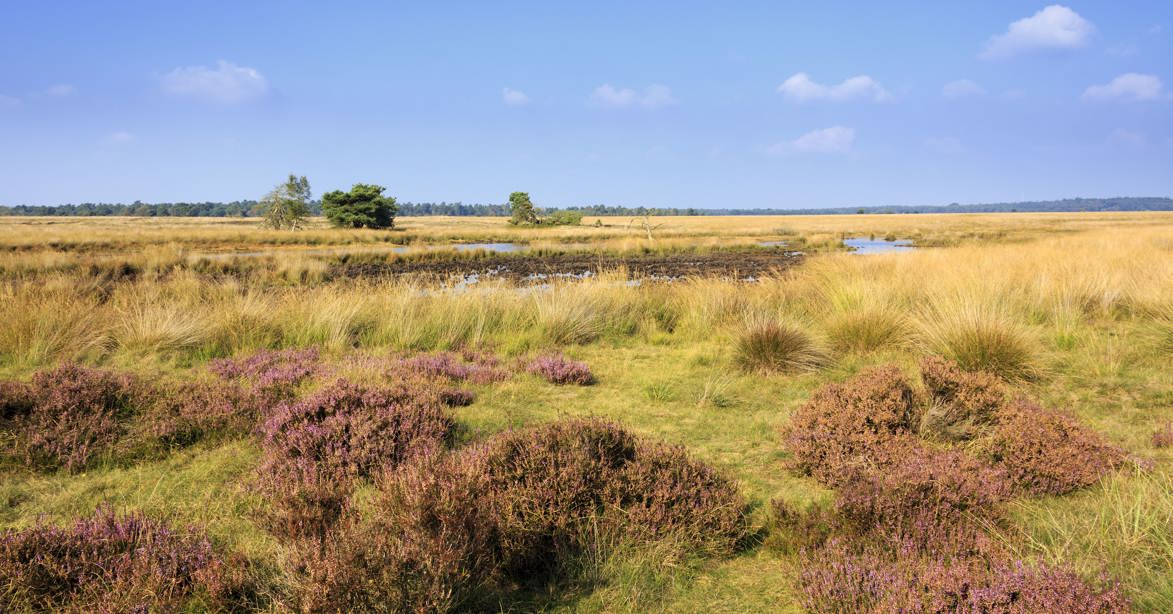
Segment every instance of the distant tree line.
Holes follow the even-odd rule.
[[[576,211],[588,216],[707,215],[788,215],[916,213],[1048,212],[1115,211],[1173,211],[1173,198],[1155,197],[1118,197],[1114,198],[1079,198],[1059,200],[960,205],[956,203],[938,206],[888,206],[790,209],[766,208],[661,208],[591,205],[558,209],[545,207],[545,212]],[[263,213],[262,204],[250,199],[232,202],[168,203],[149,204],[138,201],[129,204],[89,203],[48,206],[21,205],[0,207],[0,215],[49,216],[236,217],[260,217]],[[511,216],[510,204],[475,204],[440,202],[436,203],[397,203],[397,216]],[[309,201],[309,215],[321,215],[321,201]]]

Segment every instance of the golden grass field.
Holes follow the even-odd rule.
[[[1072,415],[1152,467],[1126,469],[1075,495],[1016,501],[1003,538],[1025,559],[1065,563],[1091,578],[1104,571],[1122,583],[1138,611],[1173,611],[1173,451],[1154,446],[1153,434],[1173,421],[1173,213],[1091,213],[696,217],[653,218],[653,238],[628,218],[586,218],[580,227],[515,228],[500,218],[400,218],[395,231],[337,230],[316,221],[303,232],[263,231],[256,220],[0,217],[0,375],[17,379],[66,360],[126,370],[154,379],[183,378],[215,357],[247,355],[259,349],[316,346],[335,358],[350,353],[485,347],[510,358],[554,346],[591,365],[596,386],[556,388],[524,377],[477,389],[478,401],[456,413],[473,437],[565,416],[602,416],[687,449],[732,474],[753,504],[753,522],[766,527],[772,498],[805,505],[827,501],[828,491],[789,472],[776,430],[815,388],[877,364],[894,363],[910,370],[921,356],[935,354],[999,372],[1023,392]],[[279,561],[283,546],[254,527],[248,513],[259,504],[241,484],[259,455],[254,441],[237,440],[187,448],[160,460],[104,465],[81,474],[35,473],[15,465],[0,466],[0,527],[25,527],[41,516],[59,522],[87,513],[99,502],[205,526],[218,542],[262,561]],[[622,272],[532,288],[493,280],[457,289],[442,279],[332,279],[323,274],[339,255],[311,251],[327,247],[366,249],[404,245],[422,249],[386,257],[423,257],[423,246],[462,242],[515,242],[543,250],[649,253],[665,250],[740,248],[776,239],[808,253],[804,263],[751,283],[709,278],[630,286]],[[733,557],[662,564],[636,556],[602,571],[608,580],[590,591],[561,596],[542,607],[552,611],[796,612],[795,557],[765,542]],[[751,372],[738,367],[737,340],[747,327],[765,319],[796,330],[804,351],[817,358],[780,373]],[[857,235],[911,239],[920,247],[913,252],[862,256],[842,251],[840,239]],[[208,253],[267,251],[263,258],[242,257],[209,265]]]

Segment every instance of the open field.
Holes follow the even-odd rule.
[[[402,473],[345,469],[353,483],[339,504],[360,532],[384,515],[406,527],[407,490],[428,482],[422,475],[459,473],[522,429],[574,418],[606,418],[640,438],[676,444],[735,486],[696,494],[683,479],[677,508],[623,490],[587,526],[595,537],[566,538],[568,554],[538,583],[521,582],[507,563],[489,580],[456,564],[446,587],[495,586],[492,600],[476,594],[462,606],[492,610],[617,612],[785,612],[847,603],[881,612],[894,601],[834,601],[810,571],[839,551],[811,537],[824,532],[870,544],[885,521],[850,525],[861,504],[841,494],[876,487],[876,509],[928,506],[959,478],[958,491],[1007,480],[1006,491],[950,506],[947,529],[979,533],[963,561],[1020,561],[1029,569],[1050,565],[1097,589],[1138,611],[1173,611],[1173,341],[1173,213],[1098,213],[651,218],[652,232],[626,218],[585,218],[581,227],[515,228],[498,218],[402,218],[394,231],[337,230],[318,222],[296,233],[261,230],[255,220],[88,218],[0,218],[0,378],[53,388],[52,369],[69,362],[133,377],[135,391],[112,415],[108,438],[85,436],[85,457],[28,443],[38,393],[11,384],[1,389],[0,528],[15,529],[88,517],[99,504],[206,531],[217,554],[241,565],[232,596],[179,597],[190,609],[327,609],[315,564],[342,578],[341,544],[306,554],[303,542],[273,528],[280,491],[269,481],[281,425],[272,425],[278,405],[329,393],[337,377],[376,387],[399,383],[412,388],[410,407],[442,408],[453,424],[441,447],[402,461]],[[917,418],[941,406],[922,358],[948,358],[967,372],[989,372],[1006,398],[995,418],[975,420],[973,437],[936,440],[905,419],[872,448],[858,448],[851,473],[813,462],[804,472],[799,423],[822,406],[809,400],[826,384],[865,385],[869,368],[894,364],[912,384]],[[634,284],[631,270],[603,270],[585,280],[552,278],[529,284],[492,276],[470,283],[461,275],[490,254],[448,250],[449,243],[516,243],[530,250],[494,258],[590,258],[720,254],[731,261],[786,251],[804,252],[744,281],[713,274]],[[998,428],[1022,417],[1009,409],[1020,395],[1075,419],[1056,427],[1080,457],[1031,459],[1029,486]],[[306,368],[271,397],[242,364],[261,351],[311,349],[319,354],[278,359],[274,369]],[[979,480],[934,468],[926,478],[877,451],[887,444],[931,460],[961,458],[985,463]],[[592,385],[556,385],[533,359],[555,351],[590,366]],[[173,406],[189,394],[210,394],[200,383],[215,390],[241,386],[243,397],[193,403],[230,408],[212,424]],[[861,256],[844,251],[841,240],[855,235],[912,239],[915,252]],[[711,536],[719,515],[688,516],[723,496],[744,498],[744,526]],[[470,262],[424,275],[351,275],[355,267],[400,271],[391,263]],[[645,508],[659,506],[650,536],[625,534]],[[437,542],[475,533],[481,519],[463,518]],[[503,494],[489,506],[515,511],[525,506]],[[411,357],[460,363],[428,371]],[[616,534],[606,533],[613,512],[630,519]],[[473,393],[472,403],[446,401],[454,388]],[[78,433],[56,418],[62,442]],[[817,447],[840,445],[832,428]],[[867,553],[849,552],[864,575]],[[1085,476],[1101,458],[1105,470]],[[1056,600],[1022,608],[1059,607]],[[439,567],[450,559],[419,558]]]

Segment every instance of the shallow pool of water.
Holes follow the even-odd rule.
[[[883,253],[902,252],[911,251],[916,249],[912,244],[911,240],[893,240],[875,239],[858,237],[856,238],[844,239],[844,243],[853,253],[862,255]]]
[[[459,243],[450,245],[458,251],[469,251],[482,250],[492,252],[500,252],[504,253],[520,251],[526,248],[525,246],[512,243]]]

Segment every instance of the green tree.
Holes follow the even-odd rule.
[[[310,213],[309,203],[311,196],[310,184],[305,176],[298,177],[290,173],[287,180],[263,197],[258,204],[264,216],[264,225],[271,228],[280,229],[296,230],[302,227]]]
[[[512,192],[509,197],[509,201],[511,212],[510,224],[519,225],[517,224],[530,225],[539,223],[537,212],[531,201],[528,193],[524,192]]]
[[[365,227],[372,228],[392,228],[397,210],[395,198],[383,196],[385,188],[377,185],[360,183],[354,185],[348,193],[337,190],[324,194],[322,198],[322,212],[335,226],[357,228]]]

